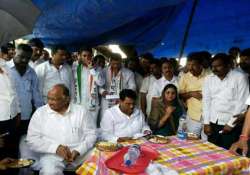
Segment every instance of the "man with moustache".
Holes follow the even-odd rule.
[[[15,83],[15,88],[17,92],[17,95],[19,99],[21,110],[21,117],[19,120],[20,124],[20,128],[19,129],[20,135],[26,134],[28,126],[31,116],[33,112],[33,108],[37,108],[43,105],[43,102],[41,94],[40,95],[38,80],[37,76],[35,72],[28,64],[30,60],[32,54],[32,50],[30,46],[25,44],[21,44],[17,46],[16,54],[13,59],[13,65],[10,65],[10,69],[12,78]]]
[[[72,100],[74,97],[74,84],[72,71],[71,67],[67,64],[65,63],[66,61],[66,50],[65,46],[57,45],[52,48],[52,59],[43,63],[38,65],[35,69],[37,75],[39,80],[39,88],[41,92],[44,102],[45,104],[47,101],[47,96],[48,92],[54,85],[59,84],[65,84],[68,89],[70,89],[70,95]]]
[[[215,55],[212,59],[212,68],[213,74],[207,76],[204,82],[202,91],[203,105],[204,129],[205,134],[208,136],[208,141],[227,149],[231,146],[231,144],[237,140],[239,135],[242,129],[237,127],[233,124],[236,119],[234,116],[246,111],[247,105],[244,104],[249,94],[249,85],[245,75],[237,71],[231,69],[231,64],[230,60],[226,54],[221,53]]]
[[[41,40],[37,38],[34,38],[30,40],[29,39],[28,44],[32,49],[33,50],[31,58],[29,62],[29,66],[33,68],[34,69],[40,64],[46,61],[42,58],[41,57],[44,46],[44,45]]]
[[[105,140],[113,142],[121,142],[132,138],[136,136],[141,136],[145,134],[150,134],[151,132],[149,127],[145,121],[145,118],[141,110],[135,108],[136,95],[135,91],[134,91],[130,89],[124,89],[119,93],[120,97],[119,104],[116,105],[106,110],[103,117],[101,121],[101,131],[102,139]]]
[[[126,68],[122,67],[122,59],[120,55],[118,54],[112,54],[110,60],[110,66],[107,67],[103,69],[103,70],[105,81],[104,87],[100,89],[100,92],[102,96],[101,107],[101,117],[102,117],[105,110],[117,104],[117,103],[119,99],[119,93],[124,89],[129,89],[136,90],[136,85],[134,76],[133,72]]]
[[[178,80],[176,76],[174,76],[174,71],[173,67],[172,62],[166,59],[162,63],[161,69],[162,71],[162,77],[154,82],[152,94],[153,99],[154,98],[159,98],[161,96],[162,92],[162,91],[167,84],[174,84],[177,88],[178,86]]]

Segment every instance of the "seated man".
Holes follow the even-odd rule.
[[[102,119],[101,122],[102,139],[114,142],[118,141],[118,142],[126,140],[126,139],[145,134],[150,134],[151,132],[148,126],[145,121],[145,118],[141,110],[135,108],[136,94],[133,90],[129,89],[125,89],[120,92],[120,99],[119,104],[112,107],[106,110]]]
[[[70,104],[70,98],[69,91],[66,86],[62,84],[58,84],[53,87],[48,93],[48,104],[37,109],[37,110],[32,117],[29,125],[27,137],[27,141],[32,151],[39,153],[39,160],[40,174],[54,174],[59,175],[63,174],[63,170],[68,163],[75,163],[76,158],[86,153],[94,144],[96,140],[95,127],[87,110],[81,106],[74,104]]]

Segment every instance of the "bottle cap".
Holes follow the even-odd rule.
[[[125,163],[125,165],[130,166],[132,162],[130,161],[132,160],[126,160]]]

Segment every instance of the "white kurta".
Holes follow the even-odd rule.
[[[62,84],[66,85],[69,89],[71,94],[71,99],[73,99],[74,93],[74,83],[73,79],[72,70],[70,66],[66,64],[60,66],[60,68],[58,69],[52,64],[48,61],[45,62],[39,65],[35,68],[35,71],[37,75],[39,80],[39,84],[40,90],[44,100],[44,103],[47,103],[47,96],[48,92],[54,85],[58,84]]]
[[[202,96],[204,124],[209,124],[210,122],[214,123],[218,123],[218,125],[226,125],[233,126],[233,122],[237,119],[232,117],[243,112],[247,109],[247,105],[245,105],[246,100],[249,95],[249,86],[247,78],[244,74],[234,70],[231,70],[222,81],[219,77],[214,74],[212,74],[206,77],[203,86],[202,92]]]
[[[27,139],[28,143],[33,151],[41,153],[50,153],[55,154],[57,149],[60,144],[68,146],[71,150],[77,150],[81,155],[83,154],[94,145],[96,139],[95,126],[90,118],[88,111],[80,105],[70,104],[68,110],[62,115],[50,109],[49,105],[46,105],[39,108],[37,110],[32,117],[29,126],[28,130]]]
[[[101,126],[102,138],[103,140],[107,140],[112,142],[116,142],[119,137],[134,137],[134,136],[143,134],[143,132],[150,129],[146,122],[145,123],[145,118],[141,110],[135,108],[131,116],[128,116],[121,111],[118,104],[106,110],[103,117],[101,121]]]
[[[249,95],[245,103],[245,104],[249,106],[250,104],[250,97]]]

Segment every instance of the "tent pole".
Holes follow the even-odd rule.
[[[198,0],[192,0],[194,1],[193,4],[190,16],[189,17],[187,25],[185,31],[184,36],[182,41],[180,50],[179,55],[179,60],[182,58],[183,54],[187,41],[189,32],[192,22],[193,18],[198,2]]]

